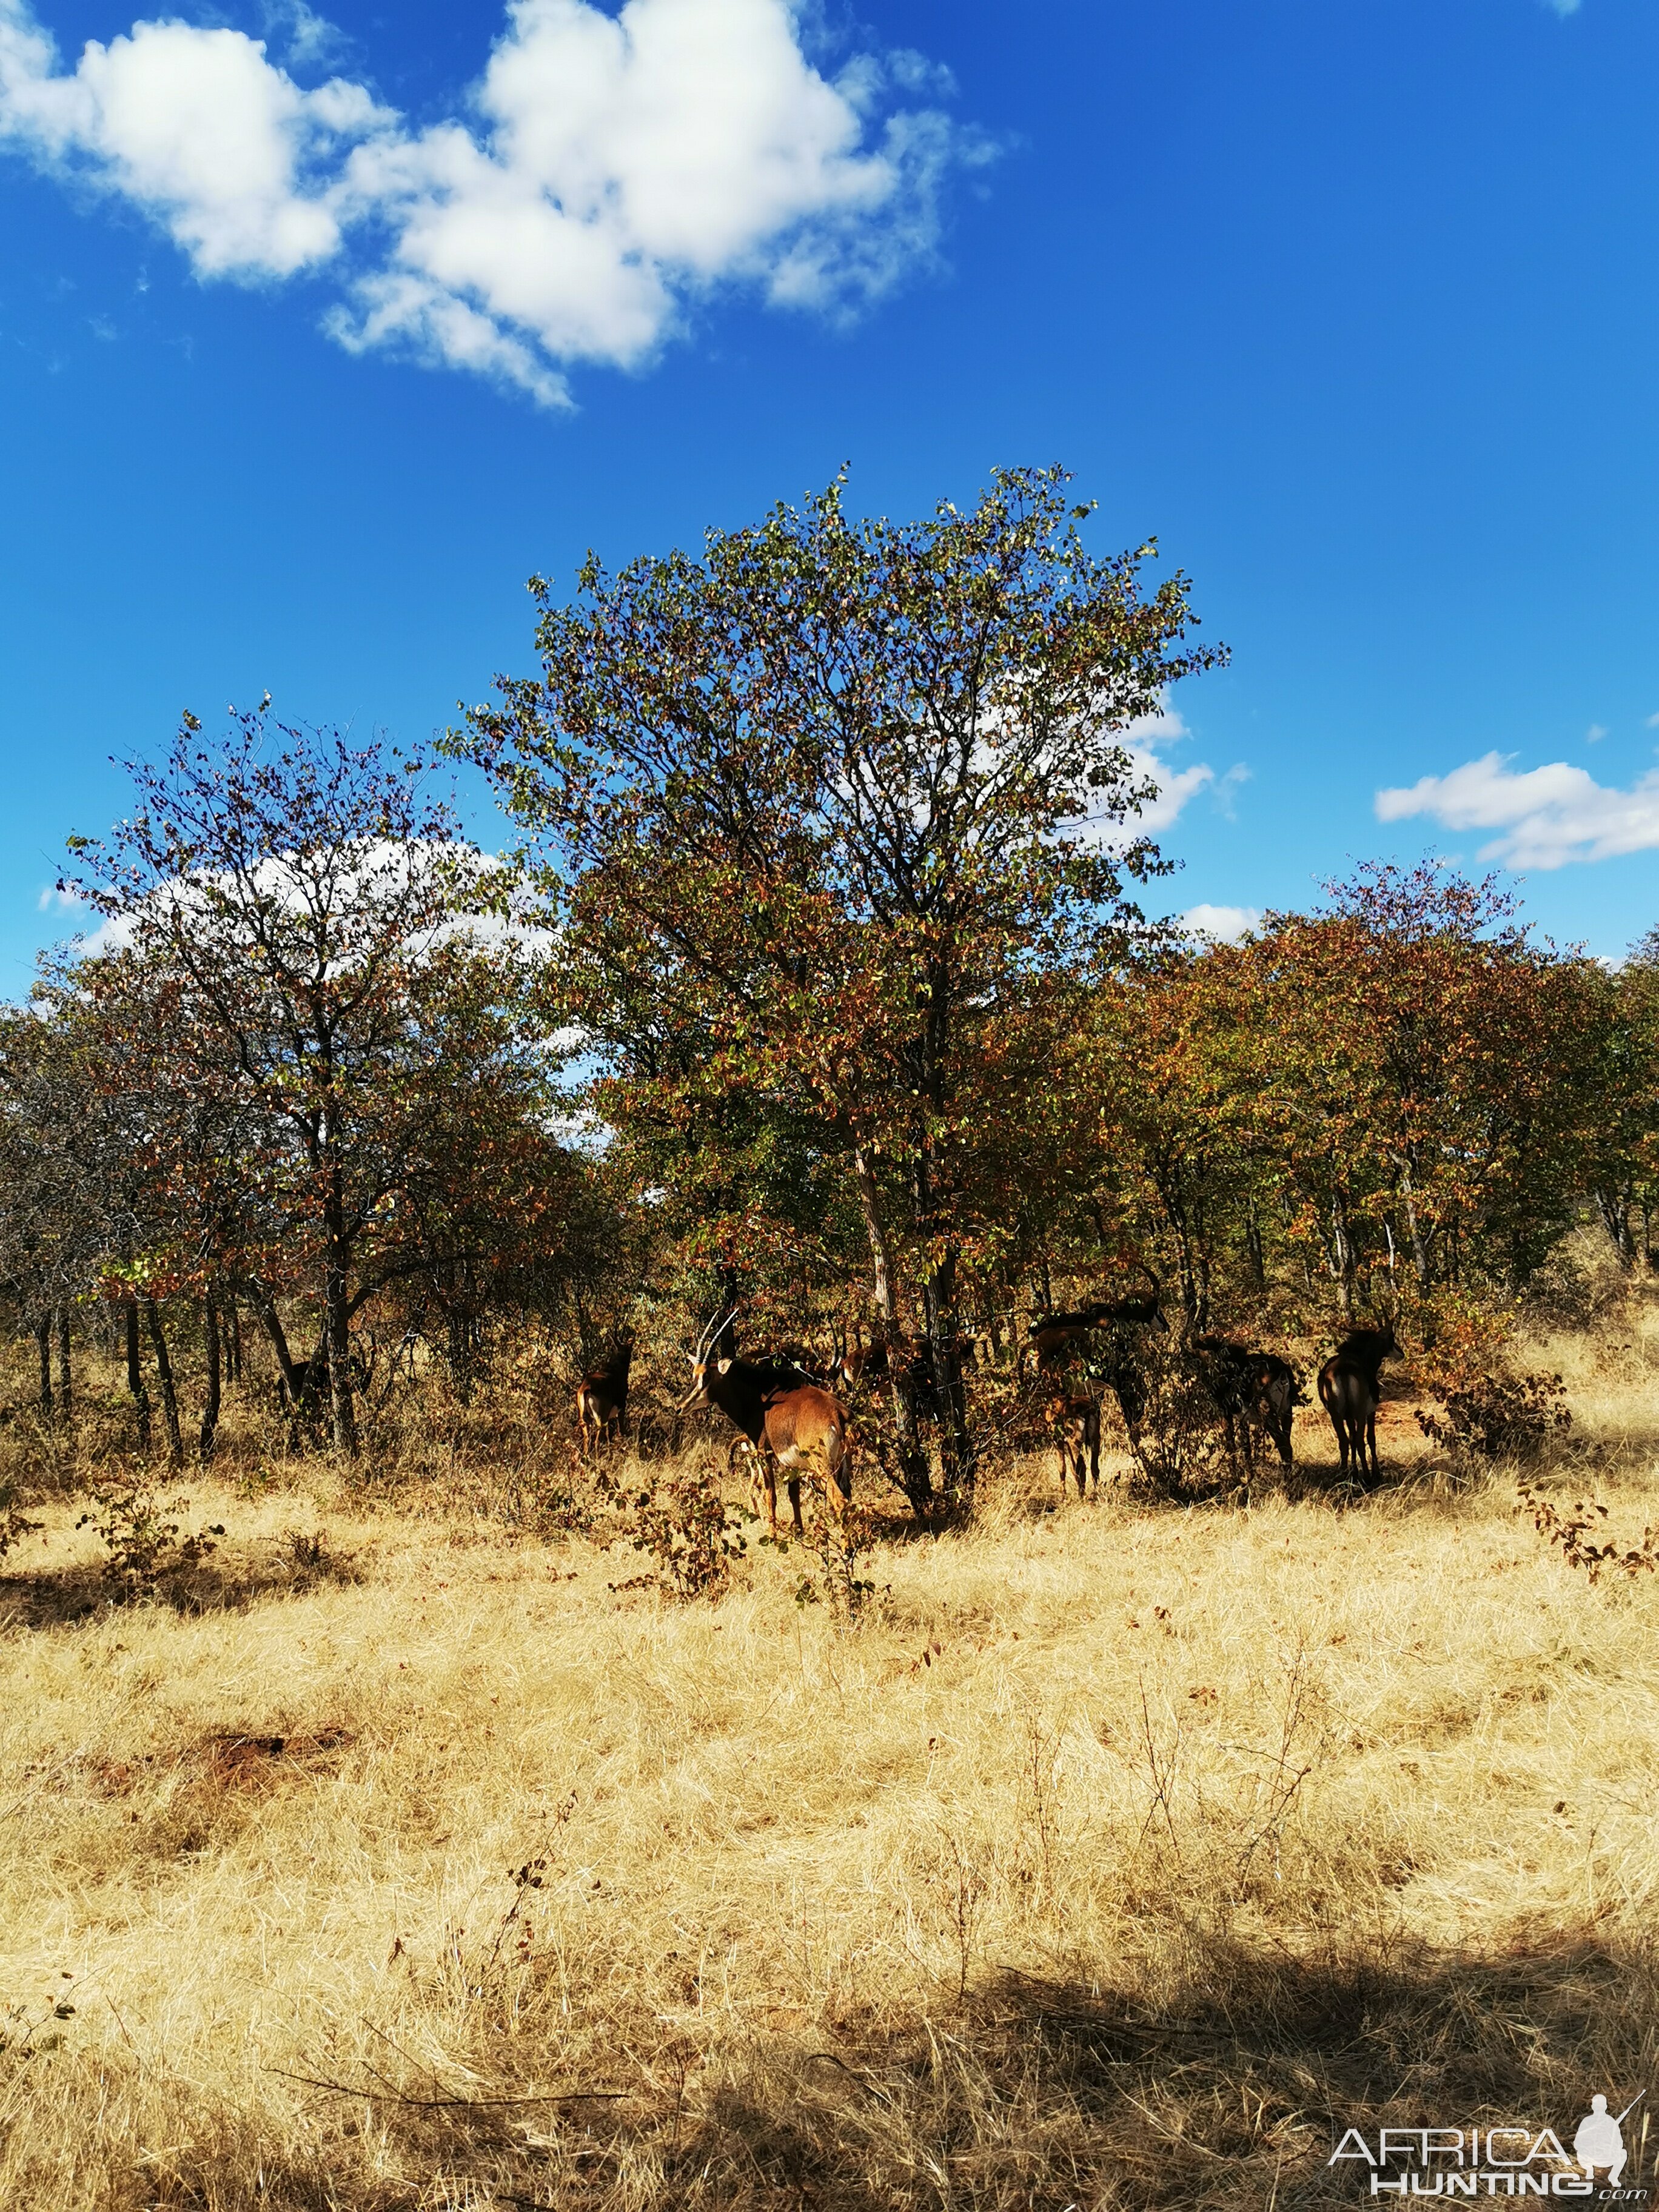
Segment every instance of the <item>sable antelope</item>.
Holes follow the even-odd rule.
[[[918,1414],[925,1418],[938,1418],[938,1398],[933,1345],[927,1336],[904,1335],[898,1339],[901,1372]],[[892,1371],[890,1348],[884,1337],[867,1345],[859,1344],[845,1350],[831,1370],[831,1381],[850,1394],[867,1384],[888,1380]],[[978,1340],[964,1334],[954,1338],[957,1375],[970,1372],[979,1363]]]
[[[1308,1401],[1295,1369],[1277,1355],[1258,1352],[1253,1355],[1255,1363],[1255,1408],[1286,1468],[1294,1465],[1292,1430],[1295,1407]]]
[[[827,1379],[821,1368],[821,1363],[807,1346],[797,1343],[782,1345],[773,1351],[758,1356],[754,1364],[794,1375],[803,1381],[825,1387]]]
[[[852,1395],[866,1383],[887,1380],[889,1370],[888,1344],[884,1335],[866,1343],[860,1339],[843,1346],[833,1364],[830,1378],[831,1386]]]
[[[1285,1466],[1294,1464],[1291,1436],[1294,1407],[1304,1401],[1293,1370],[1279,1356],[1237,1345],[1226,1338],[1208,1334],[1196,1340],[1194,1348],[1201,1381],[1225,1423],[1229,1459],[1236,1458],[1241,1443],[1246,1465],[1254,1464],[1255,1425],[1260,1422],[1272,1439]]]
[[[624,1336],[610,1360],[584,1374],[575,1393],[580,1452],[585,1460],[607,1436],[613,1435],[620,1442],[626,1432],[626,1409],[633,1348],[632,1339]]]
[[[1380,1396],[1379,1371],[1382,1360],[1400,1352],[1392,1322],[1382,1329],[1363,1329],[1352,1332],[1320,1370],[1317,1382],[1319,1395],[1335,1429],[1340,1453],[1340,1477],[1346,1479],[1352,1460],[1362,1481],[1366,1474],[1366,1453],[1369,1446],[1370,1478],[1375,1481],[1379,1473],[1376,1439],[1376,1415]]]
[[[1064,1498],[1068,1474],[1074,1477],[1079,1498],[1087,1495],[1085,1479],[1098,1489],[1101,1431],[1099,1402],[1088,1396],[1057,1396],[1051,1403],[1049,1410],[1058,1455],[1060,1490]]]
[[[1096,1301],[1079,1308],[1033,1319],[1029,1332],[1039,1372],[1056,1372],[1068,1364],[1089,1334],[1104,1328],[1139,1328],[1163,1324],[1164,1314],[1161,1298],[1155,1287],[1152,1291],[1131,1294],[1117,1299]]]
[[[851,1500],[851,1446],[847,1411],[830,1393],[800,1376],[799,1370],[777,1363],[757,1363],[715,1354],[714,1347],[734,1316],[728,1314],[705,1333],[692,1356],[693,1382],[681,1411],[701,1406],[717,1408],[740,1430],[757,1456],[751,1484],[773,1535],[776,1535],[776,1473],[781,1468],[786,1477],[794,1528],[801,1533],[800,1486],[803,1474],[821,1480],[826,1510],[839,1519]]]

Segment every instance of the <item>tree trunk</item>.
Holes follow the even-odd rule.
[[[1631,1222],[1632,1194],[1626,1186],[1616,1188],[1597,1187],[1594,1194],[1597,1208],[1621,1264],[1627,1268],[1634,1265],[1635,1251]]]
[[[463,1309],[453,1304],[446,1311],[447,1339],[447,1357],[452,1385],[458,1399],[465,1405],[471,1395],[472,1361],[468,1317]]]
[[[301,1418],[309,1408],[315,1365],[308,1364],[303,1375],[295,1364],[280,1316],[269,1291],[256,1278],[250,1285],[252,1299],[276,1359],[279,1372],[278,1395],[287,1417],[287,1449],[297,1453],[301,1443]]]
[[[1354,1294],[1356,1267],[1354,1249],[1340,1199],[1334,1199],[1332,1209],[1334,1273],[1337,1279],[1344,1321],[1351,1324],[1354,1318]]]
[[[70,1314],[67,1301],[58,1306],[56,1316],[58,1370],[58,1400],[62,1416],[67,1420],[71,1407],[71,1363]]]
[[[1247,1201],[1245,1239],[1253,1285],[1259,1291],[1266,1291],[1267,1280],[1265,1262],[1265,1249],[1259,1214],[1253,1194]]]
[[[137,1298],[130,1293],[124,1302],[125,1341],[127,1385],[134,1407],[137,1451],[147,1455],[151,1448],[151,1407],[143,1374],[139,1329],[139,1317]]]
[[[154,1351],[169,1447],[169,1464],[176,1468],[183,1466],[184,1454],[175,1383],[159,1306],[155,1298],[147,1297],[143,1301],[146,1324]]]
[[[929,1277],[924,1294],[934,1395],[941,1437],[941,1472],[947,1493],[967,1494],[973,1490],[975,1471],[967,1417],[966,1395],[961,1371],[959,1318],[957,1304],[957,1255],[948,1249]]]
[[[957,1257],[954,1246],[948,1246],[937,1259],[923,1285],[924,1322],[929,1347],[928,1368],[935,1415],[939,1429],[941,1485],[949,1495],[971,1493],[975,1473],[960,1369],[956,1291]],[[926,1140],[918,1146],[912,1170],[915,1226],[921,1249],[933,1246],[939,1211],[933,1163]]]
[[[54,1412],[51,1362],[51,1333],[49,1318],[44,1316],[36,1323],[34,1328],[39,1359],[39,1392],[40,1409],[46,1419],[50,1421]]]
[[[325,1267],[325,1330],[327,1368],[330,1387],[334,1449],[346,1456],[356,1457],[358,1448],[349,1361],[349,1322],[346,1271],[333,1251],[329,1254]]]
[[[256,1281],[252,1286],[253,1301],[276,1357],[280,1377],[287,1389],[290,1401],[297,1406],[305,1389],[305,1380],[295,1367],[280,1316],[270,1293],[264,1285]]]
[[[1428,1290],[1431,1279],[1431,1260],[1428,1243],[1419,1222],[1411,1170],[1408,1161],[1398,1161],[1399,1172],[1398,1189],[1405,1209],[1414,1270],[1420,1289]]]
[[[243,1347],[240,1322],[239,1302],[234,1287],[227,1292],[225,1304],[227,1365],[227,1380],[239,1386],[242,1379]]]
[[[222,1350],[218,1310],[213,1288],[210,1285],[204,1299],[203,1318],[206,1375],[206,1393],[198,1439],[198,1457],[204,1467],[210,1462],[213,1453],[221,1406],[222,1375]]]
[[[896,1425],[902,1486],[915,1511],[921,1516],[932,1503],[933,1489],[926,1451],[921,1440],[900,1323],[896,1269],[881,1212],[878,1189],[868,1155],[860,1148],[854,1155],[854,1176],[872,1254],[873,1293],[887,1350],[889,1376]]]

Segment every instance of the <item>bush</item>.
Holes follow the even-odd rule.
[[[1134,1355],[1146,1402],[1136,1433],[1130,1437],[1132,1453],[1146,1484],[1160,1496],[1188,1500],[1212,1495],[1226,1486],[1233,1473],[1226,1451],[1224,1425],[1194,1354],[1174,1346],[1150,1345]]]
[[[1553,1546],[1559,1546],[1568,1565],[1586,1571],[1589,1583],[1596,1583],[1604,1571],[1622,1575],[1628,1579],[1659,1568],[1659,1530],[1645,1527],[1639,1544],[1622,1552],[1611,1541],[1596,1544],[1585,1540],[1593,1534],[1601,1534],[1609,1508],[1597,1502],[1577,1501],[1569,1514],[1564,1516],[1552,1502],[1522,1485],[1518,1491],[1517,1510],[1529,1514],[1538,1532]]]
[[[1439,1411],[1416,1410],[1416,1419],[1427,1438],[1460,1459],[1534,1458],[1537,1455],[1551,1436],[1566,1431],[1571,1423],[1561,1375],[1531,1374],[1516,1376],[1488,1373],[1441,1388]]]
[[[26,1517],[9,1486],[0,1484],[0,1559],[3,1559],[9,1550],[28,1534],[38,1532],[43,1524]]]
[[[93,1526],[109,1553],[102,1571],[107,1592],[114,1602],[126,1602],[154,1595],[195,1568],[217,1548],[216,1540],[226,1533],[222,1524],[212,1524],[198,1533],[180,1536],[179,1521],[167,1516],[181,1512],[188,1503],[182,1496],[166,1502],[158,1499],[146,1475],[143,1472],[112,1480],[92,1491],[93,1508],[81,1516],[76,1527]]]
[[[706,1467],[696,1465],[637,1494],[622,1531],[636,1552],[649,1553],[658,1563],[657,1570],[611,1586],[618,1591],[653,1587],[681,1602],[717,1601],[732,1583],[734,1568],[748,1549],[742,1527],[746,1517],[726,1505],[715,1479]]]
[[[849,1506],[841,1516],[820,1510],[811,1519],[801,1540],[819,1561],[821,1577],[804,1576],[794,1594],[798,1607],[827,1603],[837,1620],[856,1626],[878,1593],[876,1583],[860,1575],[860,1556],[871,1540],[871,1522],[869,1515]]]

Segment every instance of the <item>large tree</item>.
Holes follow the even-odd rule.
[[[990,1139],[1005,1155],[1042,1063],[1009,1081],[1012,1024],[1024,1036],[1034,982],[1077,966],[1138,921],[1125,887],[1158,865],[1132,820],[1148,791],[1121,739],[1181,677],[1222,657],[1185,641],[1193,618],[1182,575],[1143,591],[1147,547],[1102,560],[1086,550],[1062,471],[1000,471],[973,507],[903,523],[849,514],[842,483],[748,529],[708,533],[702,554],[640,558],[614,576],[590,556],[568,605],[536,578],[541,675],[499,682],[499,702],[475,708],[454,741],[489,775],[521,823],[557,937],[559,993],[599,1058],[598,1107],[618,1132],[675,1130],[689,1160],[757,1122],[833,1166],[865,1223],[877,1310],[896,1351],[910,1279],[931,1347],[947,1485],[968,1481],[974,1464],[956,1350],[963,1249],[974,1230],[976,1155]],[[908,1487],[922,1495],[927,1479],[902,1391],[897,1410]]]
[[[149,1164],[169,1196],[159,1259],[180,1283],[193,1267],[234,1267],[255,1300],[289,1389],[306,1397],[326,1375],[336,1447],[357,1448],[349,1348],[352,1319],[388,1282],[471,1255],[493,1190],[500,1219],[534,1234],[515,1169],[520,1153],[545,1145],[544,1073],[512,944],[468,929],[489,904],[488,871],[417,758],[275,723],[265,703],[211,745],[189,715],[164,761],[128,763],[140,805],[104,843],[77,838],[78,888],[116,928],[123,950],[87,964],[80,985],[123,1048],[120,1079],[147,1099]],[[276,1302],[279,1291],[316,1280],[321,1294],[321,1357],[301,1364],[292,1358]],[[242,1146],[233,1207],[215,1185],[226,1158],[196,1127],[208,1103]]]

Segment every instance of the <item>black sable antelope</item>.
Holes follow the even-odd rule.
[[[1132,1446],[1138,1443],[1150,1395],[1147,1362],[1139,1331],[1165,1327],[1163,1304],[1154,1279],[1151,1291],[1092,1303],[1078,1309],[1037,1317],[1030,1323],[1029,1335],[1039,1377],[1058,1378],[1077,1358],[1085,1358],[1090,1373],[1110,1388],[1118,1401]],[[1099,1407],[1095,1403],[1095,1442],[1081,1439],[1084,1451],[1091,1455],[1097,1480]],[[1069,1467],[1078,1470],[1081,1489],[1081,1467],[1066,1445],[1060,1443],[1062,1486]],[[1056,1394],[1054,1403],[1074,1407],[1085,1402]],[[1071,1413],[1066,1418],[1074,1429],[1079,1415]]]
[[[633,1349],[631,1339],[623,1338],[610,1360],[584,1374],[576,1390],[576,1405],[580,1453],[585,1460],[608,1435],[620,1441],[625,1433],[627,1401]]]
[[[1353,1330],[1320,1370],[1317,1384],[1319,1395],[1335,1430],[1339,1447],[1340,1479],[1346,1479],[1352,1462],[1360,1480],[1366,1478],[1368,1447],[1370,1478],[1375,1480],[1379,1474],[1376,1440],[1376,1415],[1380,1396],[1379,1373],[1382,1360],[1400,1352],[1392,1322],[1382,1329]]]
[[[1156,1286],[1149,1292],[1131,1294],[1114,1300],[1097,1301],[1075,1310],[1054,1313],[1033,1319],[1029,1333],[1039,1373],[1060,1372],[1085,1348],[1087,1337],[1097,1331],[1163,1326],[1164,1310]]]
[[[821,1482],[826,1510],[839,1520],[851,1500],[851,1448],[847,1411],[832,1395],[785,1363],[754,1363],[717,1354],[714,1349],[735,1315],[728,1313],[705,1332],[691,1358],[694,1380],[681,1411],[702,1406],[717,1408],[743,1433],[756,1456],[751,1484],[773,1535],[777,1532],[775,1474],[781,1468],[786,1478],[795,1531],[801,1533],[800,1490],[803,1475]]]
[[[1254,1463],[1255,1426],[1265,1428],[1285,1466],[1293,1465],[1292,1427],[1295,1406],[1306,1402],[1293,1369],[1279,1356],[1238,1345],[1225,1338],[1208,1334],[1197,1339],[1194,1347],[1202,1382],[1224,1421],[1230,1460],[1241,1452],[1247,1466]]]

